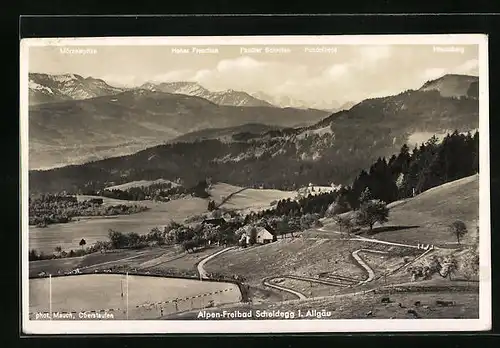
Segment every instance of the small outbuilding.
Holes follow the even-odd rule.
[[[262,227],[257,230],[257,243],[261,244],[265,244],[273,242],[274,238],[274,235],[265,228]]]

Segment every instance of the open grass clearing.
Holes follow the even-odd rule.
[[[108,232],[110,228],[124,233],[134,232],[141,235],[149,233],[153,227],[162,227],[168,225],[171,220],[181,223],[187,218],[193,215],[197,215],[207,212],[207,201],[196,197],[190,197],[166,202],[156,202],[148,201],[134,202],[135,204],[148,206],[151,210],[129,215],[120,215],[109,217],[80,218],[80,220],[67,223],[56,224],[52,224],[44,228],[30,226],[29,231],[29,248],[51,254],[56,246],[61,246],[63,250],[68,251],[80,248],[79,243],[82,238],[86,240],[87,245],[91,245],[98,241],[103,241],[108,240]]]
[[[375,226],[373,237],[377,239],[412,244],[431,244],[444,247],[457,247],[456,237],[449,232],[448,227],[454,220],[460,220],[467,224],[468,232],[462,240],[462,244],[470,244],[477,233],[476,229],[479,217],[479,175],[474,175],[436,187],[392,207],[389,214],[389,221],[382,226]]]
[[[248,213],[251,211],[258,211],[271,208],[271,203],[274,201],[278,201],[284,199],[294,199],[297,195],[297,191],[284,191],[272,189],[259,189],[247,188],[240,192],[235,194],[237,192],[243,189],[242,187],[235,186],[223,183],[218,183],[213,185],[209,192],[216,204],[220,204],[223,200],[225,198],[234,193],[234,195],[221,206],[225,208],[233,210],[241,211],[244,213]]]

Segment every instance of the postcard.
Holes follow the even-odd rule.
[[[482,331],[491,329],[491,293],[488,95],[488,40],[481,34],[438,35],[270,36],[47,38],[21,39],[20,111],[22,232],[22,328],[26,334],[376,332],[453,331]]]

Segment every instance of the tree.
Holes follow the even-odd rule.
[[[353,226],[352,220],[348,217],[342,216],[336,216],[335,219],[335,221],[339,227],[340,232],[344,231],[349,235],[352,230]]]
[[[127,242],[127,246],[131,247],[135,247],[138,246],[141,238],[140,237],[137,233],[133,232],[131,232],[126,235]]]
[[[257,229],[254,227],[252,227],[250,231],[250,233],[249,244],[252,245],[256,244],[257,240]]]
[[[117,249],[119,249],[126,246],[127,242],[127,237],[122,233],[121,232],[110,229],[108,232],[108,237],[110,241],[112,248]]]
[[[83,250],[83,248],[86,244],[86,243],[85,239],[82,238],[80,242],[79,243],[79,244],[82,248]]]
[[[443,277],[448,277],[450,281],[452,279],[451,275],[457,272],[458,266],[457,262],[454,256],[453,255],[449,255],[444,258],[441,263],[441,267],[440,274]]]
[[[469,280],[473,278],[478,275],[479,271],[479,254],[475,248],[471,248],[463,256],[460,261],[461,261],[459,265],[459,269],[466,279]]]
[[[37,253],[38,252],[34,249],[30,249],[29,254],[29,261],[33,261],[38,260],[39,256]]]
[[[378,222],[382,224],[388,221],[389,210],[384,202],[379,200],[371,200],[366,202],[362,203],[359,209],[356,214],[356,223],[361,226],[369,227],[369,232],[371,233],[373,229],[373,225]]]
[[[457,239],[458,244],[460,245],[460,238],[464,236],[467,232],[467,228],[464,222],[459,220],[457,220],[453,222],[449,227],[450,232],[454,235]]]
[[[182,244],[183,249],[187,252],[190,250],[194,252],[194,248],[197,246],[195,242],[196,241],[191,240],[187,240],[182,243]]]
[[[367,186],[361,194],[360,197],[360,203],[363,203],[368,201],[372,199],[373,198],[370,190]]]
[[[59,253],[58,254],[62,252],[62,247],[61,246],[57,246],[54,248],[55,252]]]
[[[212,211],[215,210],[216,206],[215,202],[212,200],[210,200],[208,204],[208,211]]]

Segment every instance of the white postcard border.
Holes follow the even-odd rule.
[[[274,36],[160,37],[52,38],[30,38],[21,40],[20,91],[21,191],[22,277],[22,331],[27,334],[108,334],[175,333],[279,333],[308,332],[403,332],[426,331],[482,331],[491,329],[491,249],[490,224],[489,125],[488,60],[488,37],[483,34],[439,34],[435,35],[404,35]],[[28,218],[28,162],[29,158],[28,135],[28,88],[29,48],[43,46],[113,45],[128,46],[153,45],[240,45],[242,44],[293,45],[316,44],[341,45],[464,45],[477,44],[479,48],[479,69],[480,101],[479,105],[480,159],[479,185],[480,209],[479,219],[480,231],[480,280],[479,319],[421,319],[417,320],[399,319],[272,320],[188,320],[66,321],[43,321],[29,320],[29,266],[27,249],[29,225]]]

